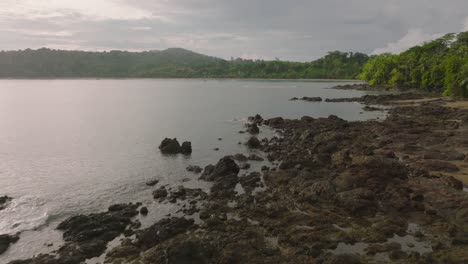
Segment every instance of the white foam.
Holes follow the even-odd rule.
[[[48,211],[44,201],[41,198],[32,196],[25,196],[14,198],[5,209],[0,212],[0,234],[12,234],[28,230],[33,230],[45,224],[48,218]]]

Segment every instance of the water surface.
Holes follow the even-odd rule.
[[[298,118],[305,115],[316,117],[326,117],[332,114],[348,120],[358,120],[382,117],[382,112],[363,112],[362,105],[355,103],[328,103],[290,102],[290,97],[317,96],[324,98],[336,98],[361,96],[365,92],[327,89],[343,82],[212,80],[211,80],[0,80],[0,194],[15,197],[9,207],[0,213],[0,233],[13,233],[23,231],[20,241],[0,257],[0,262],[12,259],[27,257],[45,250],[42,244],[60,237],[60,233],[52,230],[59,221],[70,215],[101,211],[111,204],[121,202],[140,201],[146,204],[153,204],[153,215],[162,216],[171,210],[168,206],[155,204],[151,196],[152,188],[145,185],[147,179],[158,178],[165,184],[177,185],[183,182],[195,186],[201,185],[192,174],[185,171],[185,167],[191,164],[203,166],[215,162],[224,155],[247,151],[245,147],[237,142],[246,140],[248,136],[239,134],[247,117],[258,113],[267,118],[275,117]],[[156,147],[165,136],[192,141],[194,152],[190,157],[178,156],[162,156]]]

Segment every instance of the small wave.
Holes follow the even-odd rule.
[[[46,224],[48,217],[48,210],[45,203],[41,198],[33,196],[24,196],[22,197],[14,198],[5,209],[0,212],[0,234],[13,234],[19,232],[36,229]]]

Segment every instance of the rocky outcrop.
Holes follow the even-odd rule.
[[[248,141],[247,140],[246,144],[249,148],[256,149],[257,149],[261,147],[261,143],[258,139],[257,137],[250,137]]]
[[[159,147],[160,151],[165,154],[176,154],[180,153],[185,154],[187,155],[192,153],[192,148],[191,143],[187,141],[182,143],[182,145],[180,145],[180,144],[176,138],[172,139],[168,138],[165,138],[161,143]]]
[[[248,124],[247,127],[247,132],[254,135],[257,134],[261,133],[260,132],[259,128],[256,123],[252,123],[254,124]]]
[[[11,197],[7,196],[1,196],[0,199],[0,210],[4,210],[2,209],[6,208],[8,201],[9,203],[12,199]]]
[[[14,235],[2,234],[4,235],[0,235],[0,255],[2,254],[9,248],[10,244],[15,243],[19,240],[19,236],[18,235]]]
[[[191,165],[187,167],[186,170],[190,172],[192,172],[198,174],[202,172],[204,170],[200,167],[195,165]]]

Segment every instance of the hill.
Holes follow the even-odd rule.
[[[229,61],[179,48],[172,48],[160,51],[131,52],[125,51],[95,52],[55,50],[43,48],[36,50],[0,51],[0,78],[61,78],[84,77],[123,77],[174,78],[303,78],[344,79],[355,78],[361,71],[362,67],[369,57],[361,53],[343,52],[335,51],[318,60],[310,62],[304,62],[274,61],[235,59]]]

